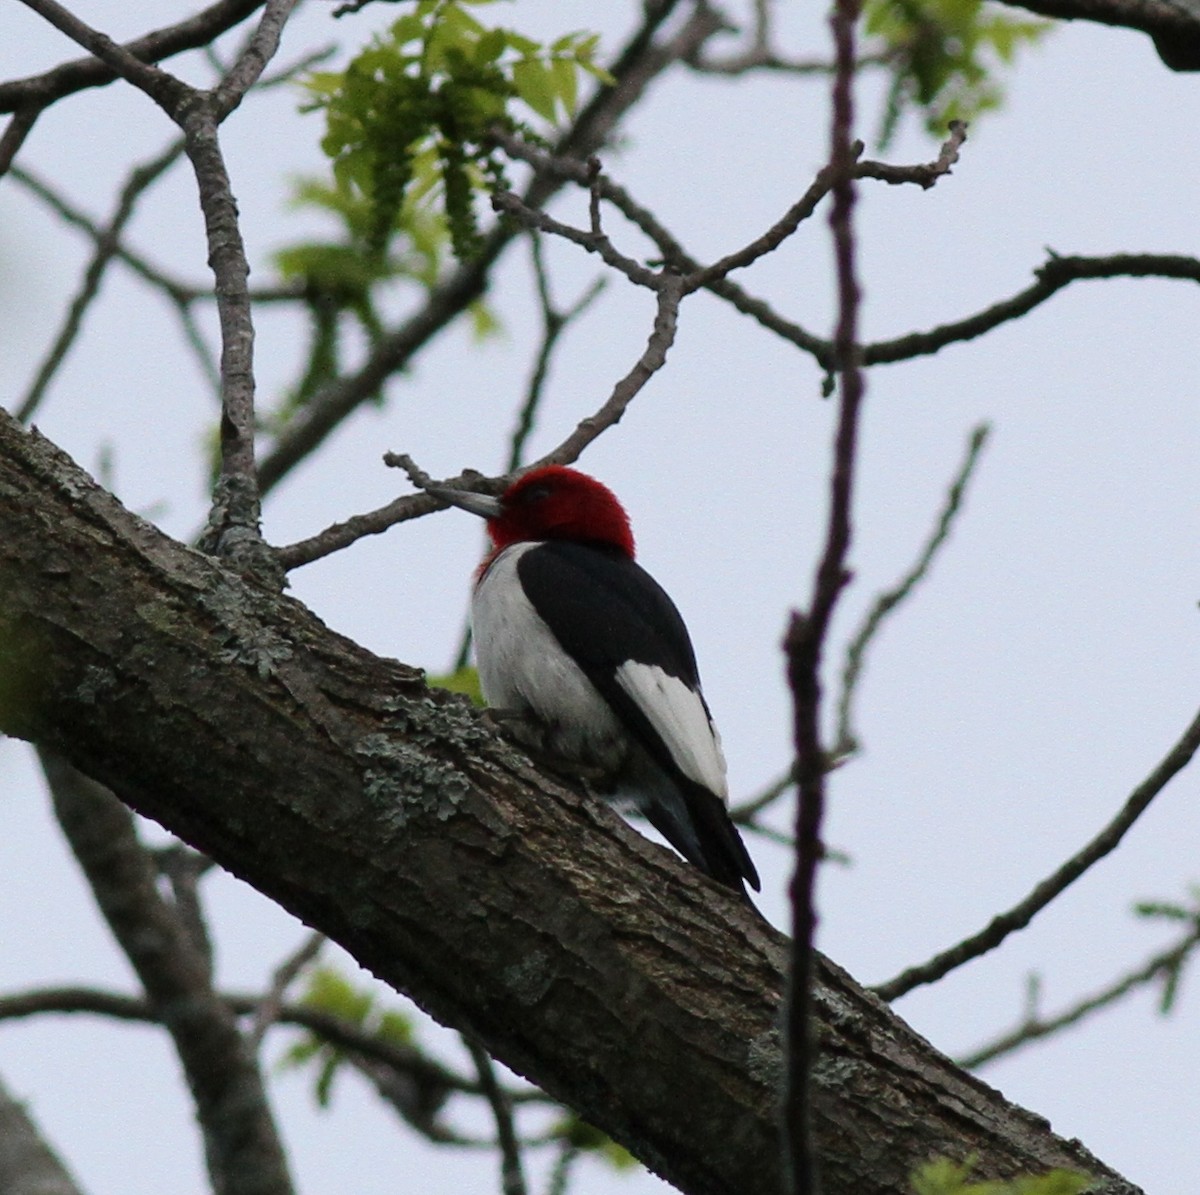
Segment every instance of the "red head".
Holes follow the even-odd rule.
[[[576,470],[560,466],[548,466],[531,471],[515,482],[500,496],[500,513],[488,521],[489,532],[496,548],[501,549],[517,542],[556,539],[596,542],[616,547],[632,558],[634,554],[634,541],[627,514],[611,490],[591,477]]]
[[[560,539],[603,544],[617,548],[632,559],[634,555],[634,541],[627,514],[611,490],[590,476],[564,466],[546,466],[527,473],[509,486],[499,498],[448,490],[430,489],[432,493],[486,518],[490,536],[497,551],[518,542]]]

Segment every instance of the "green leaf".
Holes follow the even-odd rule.
[[[568,116],[573,115],[576,109],[578,97],[578,65],[573,59],[557,58],[550,62],[551,79],[556,98]]]
[[[483,696],[477,669],[467,665],[452,673],[440,675],[431,675],[427,677],[427,682],[430,686],[444,689],[467,696],[475,705],[481,708],[487,707]]]
[[[985,111],[999,107],[1005,95],[997,72],[1014,61],[1019,48],[1037,43],[1052,26],[1048,23],[996,14],[981,0],[867,0],[864,10],[864,27],[868,35],[879,40],[887,56],[886,68],[891,75],[879,139],[885,145],[906,111],[919,110],[928,132],[940,140],[945,134],[947,124],[951,119],[974,120]]]
[[[472,302],[468,308],[468,314],[471,321],[472,338],[477,344],[498,336],[504,331],[502,323],[492,308],[482,298]]]
[[[536,58],[531,57],[522,59],[513,64],[512,73],[518,97],[540,116],[552,123],[556,120],[556,110],[552,76],[548,67]]]

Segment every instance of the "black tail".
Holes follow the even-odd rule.
[[[749,901],[744,881],[748,881],[755,891],[760,891],[760,880],[753,862],[722,800],[710,791],[681,777],[679,781],[670,786],[675,791],[667,796],[659,792],[656,799],[646,802],[641,811],[656,829],[691,863],[723,885],[739,893]]]

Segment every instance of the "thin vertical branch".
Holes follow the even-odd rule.
[[[519,1142],[513,1118],[510,1098],[500,1085],[490,1056],[482,1046],[464,1036],[463,1040],[471,1054],[477,1073],[481,1090],[493,1113],[501,1155],[501,1183],[503,1195],[527,1195],[527,1188],[523,1172]]]
[[[284,574],[260,537],[261,495],[255,456],[253,349],[254,335],[248,288],[249,268],[235,201],[219,140],[219,125],[237,107],[277,49],[282,30],[299,0],[268,0],[257,28],[224,79],[212,90],[195,89],[167,72],[145,62],[101,32],[85,24],[55,0],[21,0],[130,83],[149,95],[184,133],[185,150],[195,172],[215,286],[222,339],[221,369],[222,411],[220,427],[221,466],[207,529],[201,539],[202,548],[227,557],[243,570],[281,588]]]
[[[836,68],[833,89],[830,167],[834,179],[830,220],[838,291],[838,316],[835,337],[835,363],[840,382],[839,412],[834,448],[826,540],[807,613],[794,612],[784,641],[794,705],[795,770],[798,792],[795,828],[796,864],[790,888],[793,940],[786,1025],[787,1059],[783,1134],[786,1189],[794,1195],[815,1195],[820,1188],[809,1096],[817,1046],[811,1032],[817,918],[815,892],[817,871],[824,852],[821,835],[824,811],[826,763],[820,735],[821,692],[820,669],[824,646],[836,601],[849,578],[846,563],[851,537],[851,513],[859,418],[864,390],[858,341],[858,314],[861,295],[856,273],[853,227],[855,148],[853,142],[854,25],[858,14],[857,0],[838,0],[832,17]]]
[[[964,497],[990,431],[986,422],[973,429],[963,461],[948,491],[936,524],[914,564],[894,586],[878,595],[847,648],[842,674],[842,690],[837,705],[837,730],[831,756],[839,763],[860,750],[860,744],[853,726],[853,706],[867,651],[884,622],[914,591],[927,574],[936,556],[947,540],[962,506]]]

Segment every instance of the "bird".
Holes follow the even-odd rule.
[[[475,655],[483,695],[499,726],[536,758],[578,779],[620,809],[640,812],[689,863],[749,901],[744,884],[761,889],[757,870],[729,814],[725,758],[701,686],[692,642],[680,612],[661,586],[637,563],[630,519],[612,490],[594,478],[568,466],[548,465],[527,471],[497,496],[434,485],[424,486],[428,494],[486,519],[491,547],[475,576],[471,607]]]

